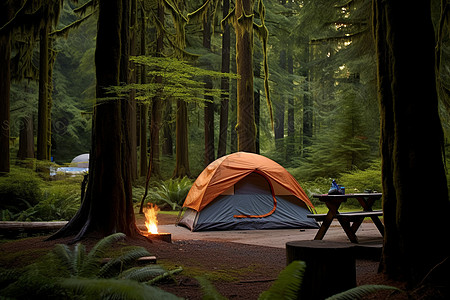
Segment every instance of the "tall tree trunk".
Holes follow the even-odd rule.
[[[147,155],[147,132],[148,108],[148,104],[144,103],[140,104],[140,119],[139,117],[140,123],[140,176],[146,176],[148,167],[147,160],[148,160]]]
[[[204,162],[205,166],[209,165],[215,159],[214,144],[214,97],[205,94],[204,121],[204,135],[205,143]],[[210,9],[207,9],[207,18],[204,18],[203,25],[203,46],[207,51],[211,51],[211,26]],[[203,80],[205,80],[205,89],[209,90],[213,88],[212,78],[207,77]]]
[[[233,80],[232,82],[231,80],[230,95],[230,121],[229,119],[230,127],[230,152],[233,153],[238,151],[237,133],[236,129],[237,119],[237,80]],[[237,73],[236,62],[235,58],[234,59],[230,61],[231,67],[231,72],[235,74]]]
[[[173,118],[172,113],[173,115],[173,110],[171,101],[165,101],[163,109],[163,116],[164,122],[162,126],[163,135],[162,150],[162,154],[165,156],[172,157],[173,155],[173,139],[172,134],[173,130],[173,126],[171,121]]]
[[[260,100],[261,96],[260,91],[259,89],[254,89],[254,105],[255,121],[256,131],[255,148],[256,148],[255,152],[256,154],[260,154],[260,106]],[[259,78],[261,75],[261,67],[259,63],[255,63],[254,70],[254,77]]]
[[[285,110],[286,106],[285,101],[285,97],[281,92],[275,105],[275,126],[274,131],[275,145],[277,152],[282,153],[285,151],[284,146],[284,135],[285,127],[284,129],[285,117]],[[285,70],[286,68],[286,50],[281,50],[279,56],[279,65],[280,69]]]
[[[173,178],[181,178],[186,176],[190,176],[189,161],[188,151],[188,147],[187,108],[187,103],[183,100],[177,100],[176,128],[176,167],[174,171]]]
[[[147,125],[149,105],[146,103],[141,103],[140,106],[140,176],[146,176],[148,167],[147,160]],[[139,5],[141,14],[140,35],[140,55],[146,55],[146,22],[145,13],[142,5]],[[140,83],[145,85],[147,76],[146,73],[146,69],[144,65],[140,65]]]
[[[10,173],[10,154],[9,150],[10,136],[10,85],[11,79],[10,68],[11,46],[11,32],[7,32],[0,35],[0,109],[0,175],[6,173]],[[9,20],[12,16],[12,12],[8,5],[3,2],[0,6],[0,15],[2,20]]]
[[[121,58],[127,60],[127,56],[120,52],[126,48],[120,45],[127,42],[121,38],[122,26],[128,27],[128,23],[121,18],[129,12],[121,11],[128,9],[129,2],[125,0],[100,0],[98,21],[97,42],[95,57],[97,86],[96,87],[96,94],[99,101],[95,107],[93,121],[92,146],[90,158],[90,166],[89,181],[85,199],[77,213],[67,224],[51,238],[56,238],[76,234],[74,241],[81,239],[87,234],[97,232],[103,235],[108,235],[115,232],[122,232],[130,236],[139,232],[136,226],[132,201],[131,178],[131,168],[129,162],[130,148],[130,140],[127,136],[130,130],[129,105],[124,99],[102,100],[99,99],[115,96],[105,90],[111,86],[117,86],[121,77],[121,68],[125,63],[121,64]]]
[[[157,178],[161,178],[160,157],[160,133],[161,125],[162,103],[159,95],[152,99],[151,119],[150,132],[150,167],[151,175]],[[164,48],[164,37],[162,32],[158,32],[156,44],[156,57],[162,57],[163,52]],[[164,7],[160,2],[158,5],[158,19],[161,24],[164,24]],[[162,84],[162,76],[156,76],[155,80],[158,84]]]
[[[302,136],[302,150],[301,148],[302,157],[307,157],[307,151],[304,149],[308,147],[312,144],[313,128],[313,102],[312,98],[310,94],[310,87],[309,82],[311,82],[309,67],[305,67],[303,70],[303,75],[306,79],[304,84],[303,105],[303,109]],[[309,50],[310,46],[305,46],[307,54],[305,56],[308,62],[309,60]]]
[[[382,264],[383,270],[390,276],[404,278],[411,284],[419,283],[432,268],[448,258],[450,246],[445,238],[450,230],[448,215],[450,208],[445,171],[443,161],[443,134],[438,112],[438,101],[435,82],[434,57],[434,35],[429,4],[424,2],[420,5],[409,5],[396,1],[373,0],[378,82],[378,97],[380,105],[381,125],[381,140],[383,203],[385,230]],[[438,267],[427,279],[448,284],[449,275],[448,264]],[[427,213],[426,207],[433,207],[433,213]],[[411,22],[416,25],[411,31]],[[416,41],[420,35],[420,44]],[[412,55],[421,59],[412,59]]]
[[[34,158],[34,146],[33,123],[33,118],[31,114],[30,116],[22,117],[20,122],[19,143],[19,148],[17,156],[18,160],[25,160],[30,158]]]
[[[49,63],[49,24],[48,23],[40,29],[40,48],[39,71],[39,98],[38,111],[37,146],[37,159],[42,160],[49,160],[49,142],[48,138],[49,120],[49,90],[48,85]]]
[[[227,150],[228,128],[228,121],[229,99],[229,90],[230,88],[229,79],[225,77],[221,77],[221,88],[222,92],[221,97],[219,135],[217,158],[225,155]],[[221,72],[226,73],[230,73],[230,26],[227,21],[223,26],[222,43],[222,59]],[[223,19],[227,16],[229,11],[230,5],[229,0],[223,0]]]
[[[256,130],[254,108],[253,81],[253,0],[236,0],[235,13],[237,21],[235,26],[236,36],[236,55],[237,73],[240,77],[237,81],[237,123],[236,127],[238,138],[238,151],[256,152]]]
[[[290,162],[294,156],[295,152],[295,111],[294,96],[291,94],[288,98],[288,102],[287,117],[288,117],[287,124],[287,131],[286,152],[286,161]],[[288,50],[287,63],[286,65],[288,73],[291,75],[293,74],[293,59],[292,50]],[[293,87],[292,81],[289,81],[292,91]]]
[[[137,92],[134,89],[130,91],[129,101],[130,109],[130,133],[131,149],[130,158],[132,182],[138,177],[137,146],[138,135],[137,130],[137,106],[135,97]],[[129,18],[129,28],[123,29],[130,33],[129,42],[129,56],[135,56],[136,54],[137,14],[137,0],[130,0]],[[128,82],[132,84],[136,82],[136,67],[134,62],[130,62],[129,65],[130,71],[126,73],[128,77],[129,75]]]

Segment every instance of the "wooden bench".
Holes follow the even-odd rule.
[[[380,216],[384,215],[382,210],[376,210],[374,211],[363,211],[345,212],[336,214],[336,218],[347,219],[345,220],[353,221],[358,219],[362,217],[364,218],[369,217]],[[314,218],[315,220],[320,222],[324,220],[327,215],[328,214],[308,214],[307,217],[310,218]]]
[[[321,221],[322,222],[326,221],[328,226],[331,224],[332,219],[336,218],[339,222],[343,228],[352,243],[358,243],[358,240],[355,234],[362,223],[364,219],[370,217],[374,223],[382,236],[384,233],[384,226],[378,217],[383,215],[383,210],[376,210],[374,211],[359,211],[349,212],[337,213],[331,218],[326,214],[308,214],[307,217],[309,218],[313,218],[317,221]],[[319,235],[320,229],[315,238],[316,240],[320,240],[323,238],[324,232]]]

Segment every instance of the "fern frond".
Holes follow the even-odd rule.
[[[137,247],[137,248],[130,250],[118,257],[111,260],[102,267],[99,271],[97,276],[103,278],[107,278],[115,276],[119,272],[120,272],[123,267],[135,261],[140,258],[145,256],[149,256],[150,254],[145,248],[141,247]]]
[[[121,233],[116,233],[103,238],[99,241],[92,249],[86,257],[83,264],[82,268],[79,273],[79,276],[84,277],[91,277],[98,274],[99,270],[100,263],[100,259],[103,258],[107,250],[111,247],[113,243],[125,237],[125,234]]]
[[[132,268],[125,271],[121,273],[121,278],[126,279],[134,280],[140,282],[148,281],[152,279],[165,273],[167,271],[161,267],[157,265],[153,265],[155,266],[140,267]]]
[[[403,292],[402,290],[392,286],[382,285],[362,285],[332,296],[326,299],[329,300],[351,300],[362,299],[366,296],[379,291],[384,291]]]
[[[260,300],[279,299],[297,299],[301,286],[306,266],[305,262],[301,261],[294,261],[281,271],[277,279],[268,290],[262,293],[259,297]]]
[[[135,300],[153,299],[157,300],[162,299],[179,299],[178,297],[172,294],[155,287],[139,283],[135,281],[129,280],[105,279],[94,279],[72,278],[71,279],[67,279],[62,282],[63,286],[78,292],[82,292],[89,299],[119,299],[130,300],[137,299]]]
[[[73,257],[72,268],[74,272],[74,274],[72,275],[78,276],[78,273],[82,270],[84,262],[85,262],[86,254],[86,249],[84,245],[80,243],[77,243],[74,248],[73,253]]]
[[[56,259],[60,261],[61,265],[67,268],[71,274],[75,274],[76,273],[76,269],[73,263],[74,260],[72,251],[70,249],[67,245],[61,244],[57,244],[53,250],[52,252],[55,258]]]
[[[202,299],[205,300],[226,300],[227,298],[220,294],[215,287],[210,281],[203,277],[196,277],[196,278],[200,285],[203,293]]]
[[[179,273],[183,271],[183,268],[181,267],[178,268],[170,271],[168,271],[163,274],[158,276],[151,280],[147,281],[147,284],[152,285],[167,278]]]

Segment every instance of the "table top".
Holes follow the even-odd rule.
[[[356,198],[361,197],[380,198],[382,195],[382,193],[352,193],[348,194],[338,194],[334,195],[324,194],[314,194],[313,197],[316,198]]]

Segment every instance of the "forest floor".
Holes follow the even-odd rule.
[[[285,249],[236,243],[201,240],[172,240],[172,244],[162,241],[150,241],[144,238],[127,239],[118,246],[126,244],[145,247],[151,254],[156,256],[157,263],[170,270],[181,266],[184,270],[171,280],[160,284],[160,288],[186,299],[202,299],[202,291],[195,277],[200,276],[208,278],[220,293],[229,299],[257,299],[262,292],[268,289],[277,277],[279,273],[286,265],[286,258]],[[0,243],[0,267],[9,268],[20,267],[33,262],[39,257],[52,249],[55,244],[68,242],[68,238],[54,241],[45,241],[46,236],[41,236]],[[404,284],[387,279],[384,275],[377,272],[379,261],[357,259],[356,264],[357,285],[370,284],[383,284],[395,286],[404,289]],[[428,289],[421,289],[413,292],[393,295],[387,292],[381,292],[364,299],[408,299],[436,299],[438,295],[437,291]],[[176,215],[158,214],[159,225],[174,224]],[[88,238],[81,242],[89,249],[99,240]]]

